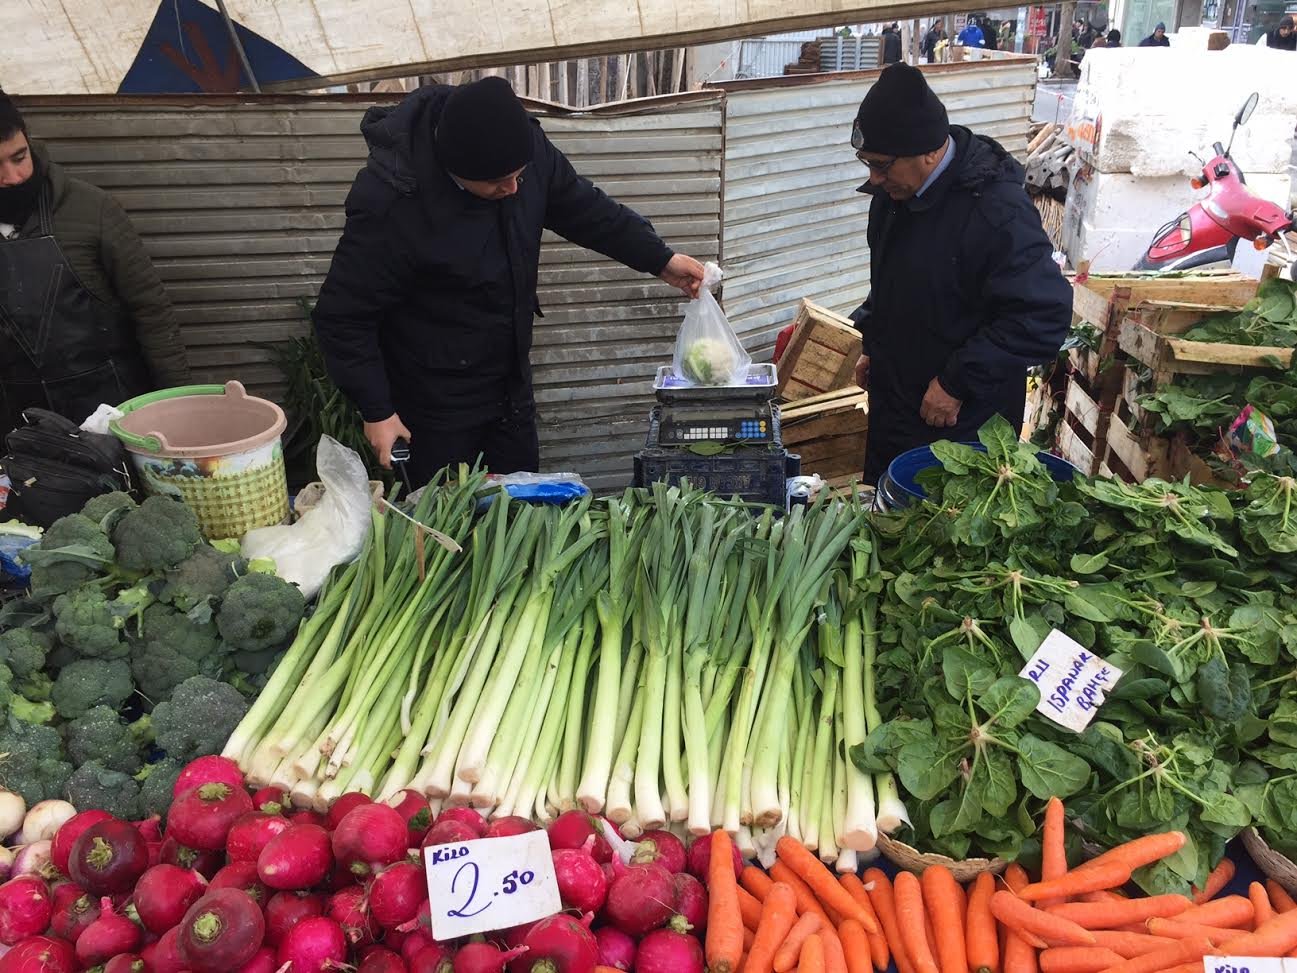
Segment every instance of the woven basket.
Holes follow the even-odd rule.
[[[918,874],[933,865],[944,865],[949,869],[956,880],[962,884],[972,881],[981,873],[1000,874],[1009,863],[1001,858],[975,858],[958,861],[943,855],[932,853],[923,853],[896,839],[879,834],[877,846],[882,856],[899,867]]]
[[[1241,833],[1242,842],[1262,873],[1279,883],[1288,893],[1297,895],[1297,864],[1285,856],[1269,847],[1255,827],[1249,827]]]

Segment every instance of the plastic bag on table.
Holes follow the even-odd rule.
[[[271,558],[279,576],[298,585],[307,599],[314,597],[333,567],[349,562],[359,555],[370,531],[372,499],[367,469],[356,452],[343,446],[329,436],[323,436],[317,448],[317,471],[325,489],[323,498],[294,524],[255,529],[242,539],[241,552],[245,558]]]
[[[711,291],[721,280],[722,272],[715,263],[706,263],[699,297],[687,304],[684,320],[678,333],[673,361],[674,375],[695,385],[706,386],[742,385],[745,381],[751,358],[740,343]]]

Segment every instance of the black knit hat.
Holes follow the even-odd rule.
[[[436,139],[438,155],[444,167],[454,175],[466,180],[492,180],[504,177],[524,167],[533,157],[533,135],[529,116],[508,82],[501,77],[487,77],[455,89],[446,102],[437,125]]]
[[[861,103],[853,129],[852,146],[858,150],[899,157],[913,157],[936,151],[944,145],[949,135],[950,126],[946,109],[930,88],[920,70],[904,63],[896,63],[884,69]]]

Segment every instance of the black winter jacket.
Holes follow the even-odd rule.
[[[870,416],[864,479],[874,482],[900,452],[941,439],[972,440],[980,426],[998,411],[1020,430],[1024,415],[1027,367],[1053,359],[1065,338],[1071,321],[1071,289],[1052,259],[1052,247],[1024,187],[1024,170],[998,143],[957,126],[951,129],[956,154],[952,163],[924,195],[899,204],[866,184],[860,191],[873,193],[867,234],[871,255],[871,294],[852,316],[862,334],[864,353],[870,356]],[[962,404],[956,428],[931,428],[920,417],[921,402],[933,377]]]
[[[501,417],[530,415],[534,409],[529,362],[542,230],[546,228],[641,272],[658,275],[673,255],[644,218],[613,200],[579,175],[533,119],[535,149],[516,195],[500,201],[481,200],[458,186],[438,161],[433,133],[451,87],[430,85],[409,95],[396,108],[369,108],[360,127],[371,151],[346,200],[346,223],[312,319],[332,377],[370,422],[399,413],[409,426],[456,428]]]

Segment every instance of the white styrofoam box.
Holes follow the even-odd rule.
[[[1247,174],[1286,171],[1291,158],[1294,123],[1297,119],[1297,85],[1292,85],[1292,53],[1249,45],[1234,45],[1221,52],[1182,47],[1166,49],[1103,49],[1087,52],[1066,133],[1084,162],[1107,174],[1127,172],[1146,177],[1196,173],[1201,168],[1189,153],[1210,157],[1213,142],[1228,143],[1234,115],[1254,90],[1261,96],[1256,112],[1234,141],[1233,157]]]
[[[1131,269],[1143,254],[1158,229],[1189,208],[1195,200],[1206,195],[1206,191],[1194,191],[1183,175],[1143,178],[1124,173],[1106,173],[1084,168],[1073,181],[1068,197],[1064,216],[1063,245],[1073,267],[1088,259],[1096,273]],[[1290,199],[1291,178],[1286,172],[1281,174],[1248,175],[1248,186],[1257,196],[1283,203]]]

